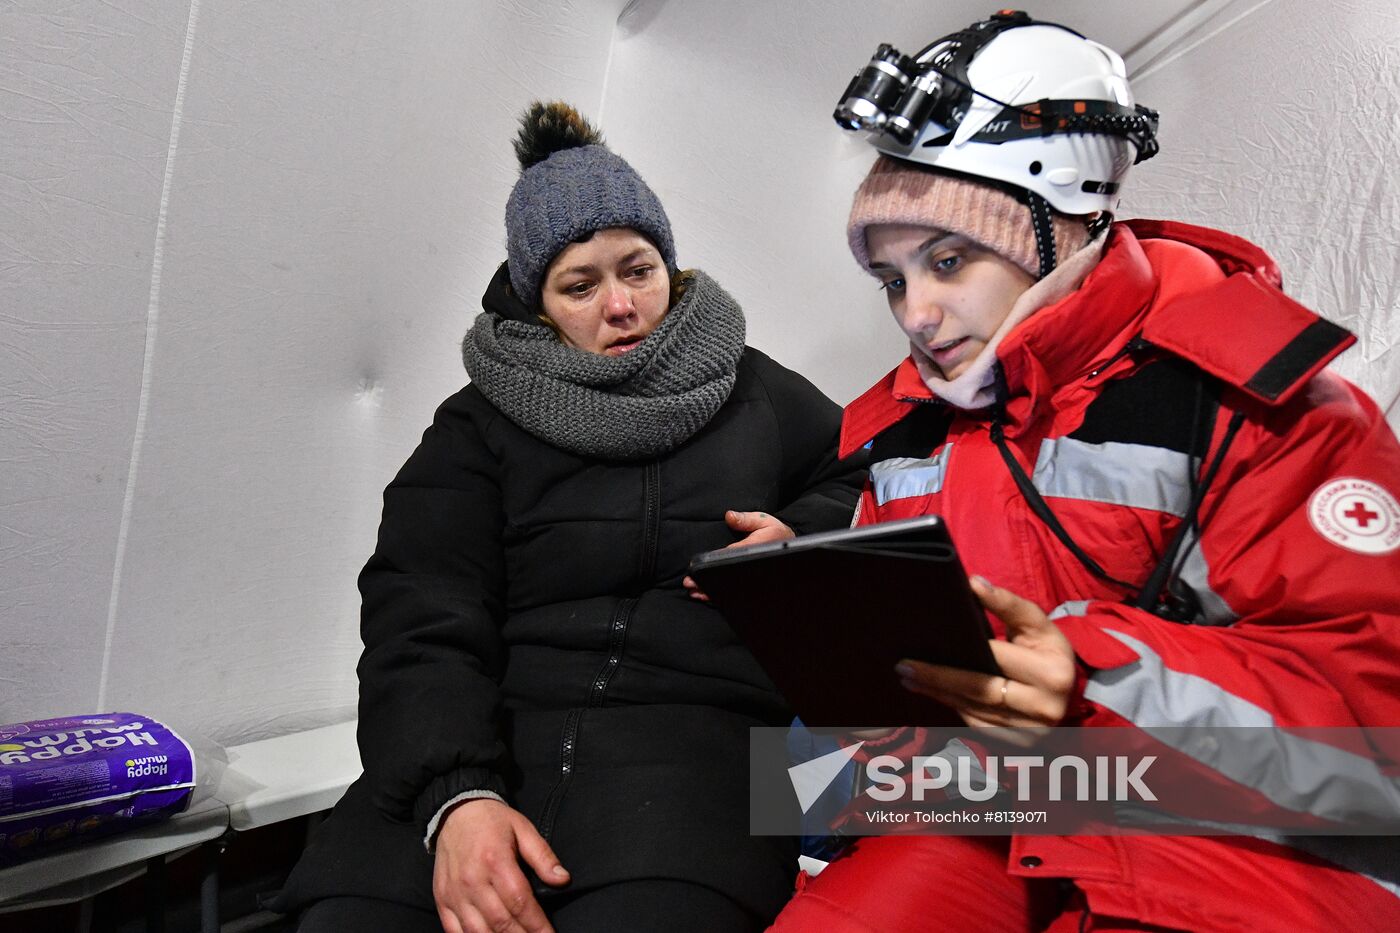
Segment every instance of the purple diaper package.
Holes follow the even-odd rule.
[[[196,783],[196,761],[190,744],[161,722],[145,716],[120,712],[0,725],[0,866],[47,853],[62,845],[102,836],[171,816],[187,807]]]

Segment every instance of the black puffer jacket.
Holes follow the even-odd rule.
[[[425,825],[444,803],[467,789],[494,789],[535,822],[572,874],[572,891],[637,877],[686,879],[720,889],[761,914],[775,913],[790,889],[796,858],[791,841],[748,835],[748,727],[789,721],[783,700],[716,610],[689,598],[680,583],[691,556],[736,540],[722,520],[725,509],[768,511],[802,533],[842,527],[849,521],[865,471],[834,459],[841,410],[807,381],[751,348],[739,360],[736,387],[712,421],[679,449],[647,463],[606,463],[562,452],[518,428],[470,385],[443,403],[418,448],[386,491],[378,548],[359,579],[364,600],[359,741],[366,771],[313,842],[277,907],[285,910],[334,893],[376,896],[431,907],[430,861],[421,844]]]

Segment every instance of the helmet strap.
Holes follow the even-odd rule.
[[[1056,246],[1052,216],[1052,210],[1045,198],[1032,191],[1027,190],[1027,203],[1035,236],[1039,263],[1039,272],[1038,279],[1043,279],[1053,271],[1057,264]]]

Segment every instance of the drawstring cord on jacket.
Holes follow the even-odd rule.
[[[1198,617],[1200,606],[1193,593],[1176,586],[1187,555],[1177,556],[1188,536],[1194,531],[1199,539],[1201,531],[1198,520],[1201,504],[1245,418],[1244,412],[1237,410],[1232,415],[1217,453],[1197,486],[1186,515],[1164,554],[1132,604],[1172,621],[1189,622]]]
[[[1023,469],[1005,439],[1006,403],[1009,393],[1003,370],[999,363],[994,366],[995,382],[995,401],[992,408],[991,439],[998,449],[1027,505],[1088,571],[1098,578],[1129,592],[1137,592],[1135,586],[1110,575],[1070,537]]]
[[[990,435],[1029,508],[1084,567],[1094,576],[1125,591],[1125,602],[1173,621],[1188,622],[1196,618],[1198,607],[1194,599],[1184,599],[1174,585],[1185,559],[1178,561],[1177,556],[1190,533],[1195,530],[1199,536],[1199,509],[1245,417],[1241,410],[1234,413],[1215,456],[1198,483],[1192,478],[1192,496],[1187,511],[1170,544],[1142,587],[1113,577],[1073,540],[1022,468],[1005,438],[1006,408],[1010,390],[999,362],[994,368],[994,387],[995,401],[991,409]],[[1210,431],[1204,433],[1204,450],[1197,451],[1198,440],[1193,436],[1191,462],[1202,462],[1208,449]],[[1201,390],[1198,386],[1197,407],[1199,412],[1202,400]]]

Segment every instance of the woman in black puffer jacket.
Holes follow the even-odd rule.
[[[510,262],[496,274],[462,350],[472,384],[444,402],[414,455],[387,489],[378,546],[360,579],[363,602],[359,740],[365,771],[313,841],[275,906],[290,911],[316,900],[301,929],[506,930],[760,930],[788,898],[797,854],[793,841],[748,834],[748,728],[790,720],[782,699],[720,615],[681,585],[688,562],[699,551],[844,526],[851,515],[864,471],[834,458],[840,410],[810,383],[745,344],[739,306],[703,272],[677,273],[669,223],[654,194],[575,112],[561,104],[533,107],[516,146],[524,168],[506,210]]]

